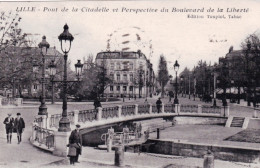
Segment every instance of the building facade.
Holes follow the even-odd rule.
[[[103,66],[106,70],[106,74],[111,80],[111,81],[106,88],[104,92],[104,96],[113,97],[150,97],[155,91],[155,75],[153,70],[153,66],[143,53],[139,50],[136,52],[122,52],[118,51],[110,52],[101,52],[97,54],[96,59],[96,64],[99,66]]]

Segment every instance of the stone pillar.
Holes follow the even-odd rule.
[[[46,115],[42,115],[42,128],[46,128],[47,130],[47,116]]]
[[[122,105],[118,105],[118,118],[121,118],[122,110]]]
[[[152,114],[152,103],[149,103],[149,114]]]
[[[118,145],[120,146],[116,146],[115,149],[115,158],[114,163],[115,161],[115,166],[124,167],[124,146],[122,145]]]
[[[74,112],[74,125],[76,125],[78,123],[79,119],[79,111],[77,110],[72,111]]]
[[[61,132],[55,131],[54,134],[54,138],[55,148],[53,152],[54,155],[63,157],[67,157],[68,150],[67,145],[68,143],[69,145],[69,140],[70,132]]]
[[[226,117],[230,116],[229,115],[229,106],[222,106],[221,109],[221,116]]]
[[[179,114],[179,110],[178,112],[179,108],[178,110],[178,104],[173,105],[175,106],[175,113]]]
[[[135,104],[135,115],[138,115],[138,104]]]
[[[162,103],[162,110],[161,108],[163,114],[164,112],[165,114],[164,107],[164,103]]]
[[[18,106],[21,106],[22,104],[23,99],[21,98],[16,98],[16,102],[14,103]]]
[[[258,118],[258,114],[257,113],[259,109],[255,108],[254,109],[252,117],[254,118]]]
[[[102,107],[98,107],[97,120],[97,121],[101,121],[102,119]]]
[[[228,106],[226,106],[226,116],[228,117],[230,113],[230,110],[229,112],[230,107]]]
[[[51,118],[47,116],[46,121],[46,128],[49,129],[50,127],[50,120]]]
[[[206,155],[204,155],[204,157],[203,168],[214,168],[214,154],[213,156],[212,152],[208,151]]]
[[[201,114],[202,112],[202,105],[198,104],[198,114]]]

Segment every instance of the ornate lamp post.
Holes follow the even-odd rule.
[[[183,87],[184,81],[184,76],[182,75],[181,74],[180,78],[182,86],[181,90],[182,94],[182,98],[183,97],[183,93],[184,91]]]
[[[79,61],[75,64],[76,76],[79,82],[82,72],[83,64],[82,65],[81,60],[77,60]]]
[[[180,66],[177,61],[177,59],[174,65],[174,69],[176,73],[176,78],[175,89],[175,93],[174,104],[179,104],[178,97],[177,99],[178,89],[177,75],[178,69],[179,71],[179,66]]]
[[[65,24],[63,33],[60,34],[58,38],[61,44],[61,49],[64,54],[64,69],[63,86],[63,104],[62,109],[63,109],[62,113],[62,117],[60,121],[59,122],[59,126],[58,131],[61,132],[67,132],[71,131],[70,124],[70,122],[67,116],[67,62],[68,54],[71,48],[71,42],[72,42],[74,38],[72,35],[68,30],[69,28],[67,24]]]
[[[216,78],[216,74],[217,73],[213,72],[214,84],[214,93],[213,98],[214,96],[213,105],[215,108],[217,106],[216,99],[216,81],[217,83]]]
[[[49,66],[50,74],[51,81],[52,85],[52,104],[54,104],[54,77],[56,73],[56,65],[54,64],[54,60],[52,60]]]
[[[38,45],[41,50],[42,60],[42,93],[40,101],[41,99],[41,106],[40,104],[38,115],[47,115],[47,107],[45,103],[45,56],[47,55],[47,51],[50,45],[49,44],[46,40],[46,36],[43,36],[42,39],[42,43],[41,41]]]

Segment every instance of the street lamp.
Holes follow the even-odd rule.
[[[216,82],[217,84],[216,75],[218,75],[214,72],[213,71],[214,85],[214,93],[213,98],[214,96],[213,105],[215,108],[217,106],[216,99]]]
[[[182,75],[181,74],[180,78],[182,85],[184,83],[183,80],[184,80],[184,76]],[[184,91],[183,87],[183,85],[181,89],[182,93],[182,98],[183,96],[183,89]]]
[[[81,60],[77,60],[79,61],[75,64],[76,76],[79,82],[82,72],[83,64],[82,65]]]
[[[72,42],[74,38],[72,35],[68,30],[69,28],[67,24],[65,24],[63,28],[64,28],[64,31],[58,37],[59,40],[61,44],[61,49],[64,54],[64,69],[63,86],[63,104],[62,109],[63,109],[62,113],[62,117],[60,121],[59,122],[59,126],[58,131],[61,132],[67,132],[71,131],[69,118],[67,116],[67,64],[68,52],[70,51],[71,47],[71,42]]]
[[[50,45],[49,44],[46,40],[46,36],[44,36],[43,35],[42,40],[38,45],[41,50],[42,60],[42,93],[40,101],[41,101],[41,106],[40,104],[38,115],[47,115],[47,107],[45,103],[45,56],[47,55],[47,51]]]
[[[179,102],[177,96],[178,91],[178,87],[177,84],[178,86],[177,79],[177,73],[179,69],[179,65],[180,66],[177,61],[177,59],[174,65],[174,69],[176,73],[176,81],[175,85],[176,83],[175,90],[175,95],[174,104],[179,104]]]
[[[50,76],[52,85],[52,104],[54,104],[54,77],[56,73],[56,64],[55,66],[54,61],[53,59],[48,67],[49,67]]]

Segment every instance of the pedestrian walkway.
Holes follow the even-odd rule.
[[[140,153],[140,155],[137,153],[124,152],[124,157],[125,167],[134,168],[203,168],[203,158],[191,158],[178,156],[168,155],[155,154],[145,153]],[[90,147],[84,147],[83,152],[79,159],[80,163],[76,163],[76,167],[86,167],[97,168],[102,167],[111,168],[115,168],[114,163],[114,151],[108,153],[106,150],[100,150]],[[243,168],[251,166],[252,168],[256,168],[260,166],[256,164],[238,163],[218,160],[215,160],[215,168]],[[69,163],[68,159],[64,159],[64,160],[53,163],[48,164],[44,166],[58,167],[59,166],[66,167]]]

